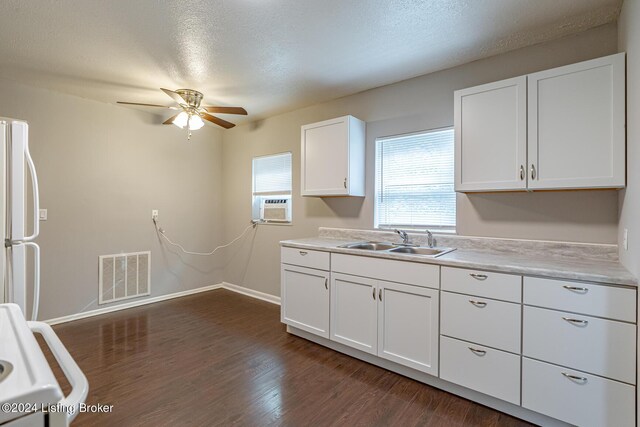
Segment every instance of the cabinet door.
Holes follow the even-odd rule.
[[[526,186],[527,142],[526,119],[526,77],[524,76],[457,91],[454,96],[455,148],[455,191],[472,191],[525,190]]]
[[[347,184],[349,157],[349,125],[348,116],[301,127],[302,129],[301,139],[302,143],[301,152],[302,159],[301,174],[302,196],[322,195],[348,195]]]
[[[375,355],[377,351],[377,281],[359,277],[333,273],[331,280],[331,339],[335,341]]]
[[[286,324],[329,339],[329,272],[296,266],[282,264],[281,269],[281,321]]]
[[[378,356],[432,375],[438,376],[439,294],[438,290],[409,285],[386,282],[379,282],[378,299]]]
[[[528,176],[530,189],[555,189],[625,187],[625,86],[624,53],[606,57],[528,75],[528,96],[529,108],[528,137],[529,163]]]

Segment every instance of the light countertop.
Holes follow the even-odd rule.
[[[436,258],[406,254],[396,254],[383,251],[373,251],[342,248],[338,246],[357,241],[352,239],[318,237],[281,241],[281,246],[371,257],[418,262],[437,265],[467,268],[533,276],[593,282],[616,285],[637,286],[638,280],[617,261],[604,259],[599,260],[540,254],[515,253],[489,250],[481,250],[459,249]]]

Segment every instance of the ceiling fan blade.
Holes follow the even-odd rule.
[[[172,109],[176,110],[180,108],[172,106],[166,106],[157,104],[137,103],[131,102],[117,101],[118,104],[131,105],[137,106],[154,107],[158,107],[163,108]]]
[[[180,113],[177,114],[169,118],[162,124],[167,125],[173,124],[173,122],[177,117]]]
[[[201,117],[206,120],[224,128],[227,129],[233,128],[236,125],[234,124],[219,118],[206,113],[200,113]]]
[[[247,111],[241,107],[232,107],[212,106],[203,107],[207,112],[212,113],[230,114],[241,115],[248,115]]]
[[[183,104],[186,103],[186,100],[182,98],[182,96],[176,92],[168,89],[162,88],[161,89],[162,91],[169,96],[176,102],[179,104]]]

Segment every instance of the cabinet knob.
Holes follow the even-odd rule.
[[[531,164],[531,177],[532,179],[536,179],[536,169],[534,164]]]
[[[585,326],[588,324],[588,321],[586,320],[577,319],[568,317],[562,317],[562,319],[568,322],[576,325]]]
[[[589,289],[584,287],[575,287],[577,286],[564,285],[563,288],[575,292],[587,293]]]
[[[584,383],[585,383],[589,380],[585,377],[582,377],[575,375],[570,374],[565,372],[561,372],[562,374],[562,375],[571,380],[578,381]]]
[[[525,170],[524,165],[521,165],[520,168],[520,179],[523,180],[524,180],[525,176]]]
[[[475,306],[481,308],[483,308],[487,306],[487,304],[486,302],[478,301],[470,299],[469,302]]]
[[[486,353],[486,351],[485,350],[477,349],[472,347],[468,347],[470,351],[471,351],[475,354],[480,356],[484,356]]]

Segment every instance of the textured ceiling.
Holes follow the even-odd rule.
[[[154,0],[1,0],[0,10],[0,76],[75,95],[112,103],[118,100],[170,104],[170,99],[157,88],[192,88],[204,92],[206,104],[243,106],[250,112],[249,120],[267,116],[450,67],[517,48],[575,33],[616,20],[622,0],[252,0],[202,0],[180,1]]]

